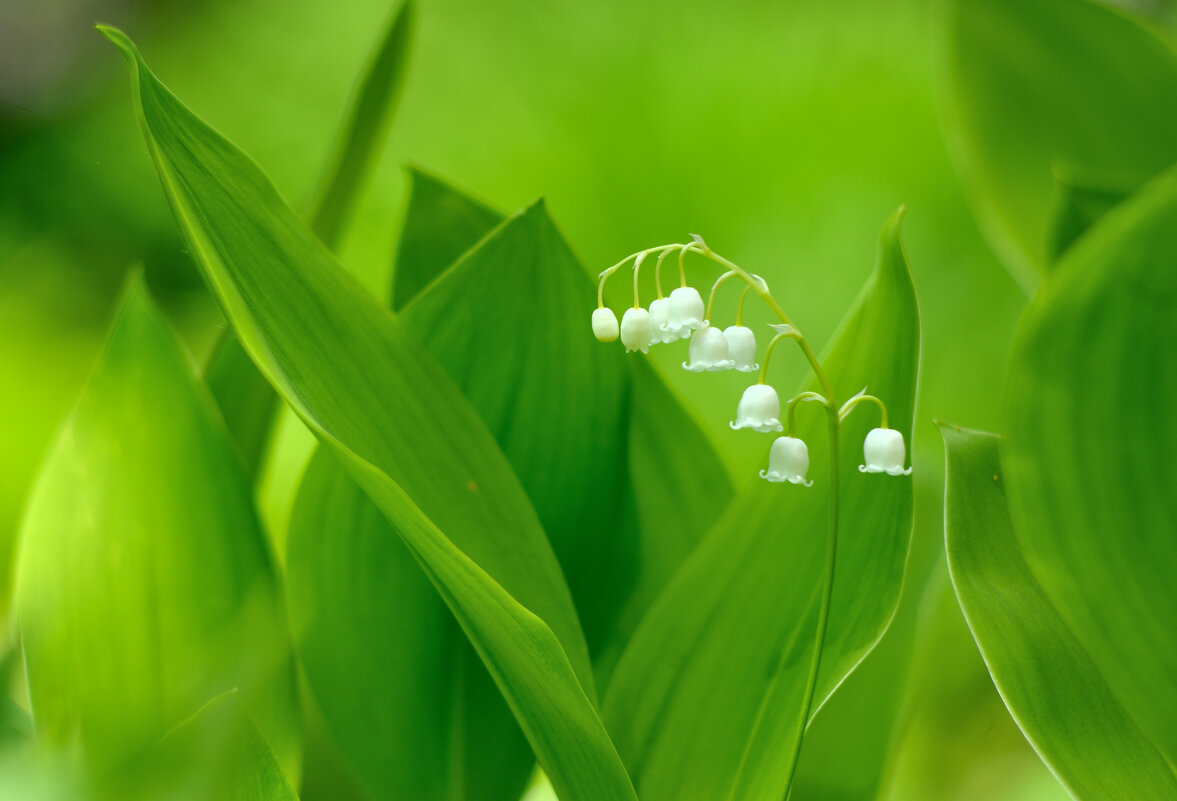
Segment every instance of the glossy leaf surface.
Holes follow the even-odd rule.
[[[956,165],[969,191],[979,222],[999,255],[1024,287],[1033,287],[1048,264],[1050,213],[1054,168],[1059,162],[1133,177],[1135,186],[1177,161],[1177,140],[1170,133],[1177,125],[1177,54],[1167,40],[1124,12],[1094,0],[940,0],[937,33],[940,60],[942,115]]]
[[[131,64],[136,100],[147,139],[178,223],[244,346],[278,391],[384,512],[458,619],[504,693],[558,791],[566,798],[631,799],[634,793],[592,704],[592,681],[586,649],[565,583],[530,504],[490,434],[435,361],[404,332],[401,325],[346,274],[287,206],[255,164],[189,112],[148,71],[128,39],[106,29]]]
[[[1044,592],[1027,565],[1011,523],[999,453],[1001,438],[941,423],[947,458],[945,529],[948,563],[957,597],[996,686],[1023,732],[1050,768],[1075,797],[1084,801],[1109,798],[1162,799],[1177,797],[1177,775],[1128,714],[1090,657]]]
[[[1172,464],[1177,448],[1177,360],[1177,269],[1177,171],[1170,170],[1108,214],[1071,248],[1025,315],[1015,337],[1008,370],[1006,406],[1010,446],[1003,451],[1013,523],[1031,572],[1130,714],[1172,764],[1177,764],[1177,599],[1177,552],[1172,535],[1177,529],[1177,473]]]
[[[23,526],[16,593],[16,606],[37,733],[49,743],[68,743],[79,734],[93,764],[115,766],[147,749],[214,696],[237,687],[285,765],[295,772],[297,743],[292,664],[270,561],[253,509],[248,484],[207,391],[199,384],[190,361],[150,301],[144,285],[136,279],[124,301],[101,361],[41,471]]]
[[[655,602],[620,661],[605,703],[605,718],[644,801],[703,799],[779,799],[787,793],[794,766],[792,756],[801,733],[802,696],[811,659],[826,543],[829,488],[824,414],[801,415],[797,434],[811,443],[813,488],[756,481],[746,486]],[[841,524],[833,601],[815,706],[822,702],[875,644],[893,613],[899,593],[910,536],[912,493],[910,479],[859,473],[863,436],[877,421],[860,412],[845,422],[840,450]],[[914,290],[900,243],[898,213],[881,233],[879,264],[823,362],[839,397],[848,397],[866,386],[888,404],[892,423],[910,439],[918,367],[919,319]],[[864,595],[876,600],[867,606],[858,602]]]

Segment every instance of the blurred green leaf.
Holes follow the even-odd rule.
[[[357,97],[349,112],[347,122],[316,198],[312,204],[311,227],[328,246],[335,248],[373,164],[383,145],[396,110],[404,82],[415,17],[413,0],[405,0],[395,16],[362,80]]]
[[[1048,254],[1049,266],[1053,267],[1070,246],[1105,214],[1132,194],[1141,182],[1136,177],[1089,170],[1069,165],[1056,165],[1054,169],[1055,191],[1048,230]]]
[[[391,301],[393,309],[399,311],[467,250],[502,221],[501,214],[423,171],[412,167],[408,171],[410,183],[410,201],[403,226],[392,284]]]
[[[1048,766],[1077,799],[1168,799],[1177,797],[1177,778],[1169,765],[1128,714],[1090,656],[1071,632],[1028,568],[1010,520],[999,457],[999,437],[941,423],[948,464],[945,501],[946,548],[953,585],[972,632],[997,687],[1017,723]]]
[[[285,767],[297,774],[293,671],[284,617],[245,478],[206,390],[199,385],[190,361],[150,301],[141,279],[132,282],[98,367],[40,473],[22,528],[15,601],[37,734],[48,743],[66,744],[79,734],[93,765],[110,767],[145,750],[214,695],[238,686]]]
[[[955,160],[983,230],[1009,269],[1025,288],[1032,288],[1049,263],[1052,168],[1059,162],[1134,177],[1134,188],[1177,160],[1177,54],[1169,42],[1145,24],[1119,10],[1091,0],[982,0],[940,0],[936,38],[940,57],[942,120]]]
[[[1170,170],[1111,212],[1069,250],[1026,313],[1016,335],[1008,368],[1006,410],[1011,438],[1002,453],[1014,527],[1032,574],[1132,718],[1149,735],[1172,765],[1177,763],[1177,600],[1177,553],[1172,536],[1177,529],[1177,469],[1172,465],[1177,442],[1177,352],[1177,170]]]
[[[168,198],[193,252],[248,352],[278,391],[385,513],[453,611],[506,697],[557,790],[566,799],[633,799],[633,790],[592,703],[592,679],[587,652],[567,587],[536,516],[505,458],[468,403],[424,350],[340,267],[291,210],[255,164],[197,118],[156,80],[124,34],[103,28],[131,65],[137,109]]]
[[[605,702],[605,718],[644,801],[727,798],[779,800],[787,793],[794,767],[792,754],[801,735],[799,718],[812,653],[827,540],[828,480],[819,479],[811,490],[751,480],[651,607],[620,661]],[[845,422],[840,449],[841,519],[834,593],[813,713],[876,643],[889,622],[898,599],[911,532],[912,490],[910,480],[865,475],[858,472],[863,436],[875,423],[862,414]],[[886,402],[893,422],[910,441],[919,357],[919,316],[909,270],[901,248],[897,213],[881,232],[879,263],[823,363],[840,398],[867,387]],[[828,465],[820,414],[800,418],[798,435],[810,442],[814,477],[825,477]]]
[[[127,798],[120,793],[132,792],[132,797],[153,801],[164,798],[173,801],[297,801],[297,795],[289,784],[272,752],[242,705],[236,692],[230,691],[215,698],[168,734],[139,765],[123,790],[118,790],[112,798]]]

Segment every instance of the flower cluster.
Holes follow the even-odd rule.
[[[759,381],[744,389],[729,427],[763,432],[783,432],[781,401],[775,388],[765,382],[769,360],[774,346],[785,338],[797,342],[813,369],[824,392],[803,392],[786,402],[788,434],[775,439],[769,451],[769,467],[759,475],[769,482],[810,486],[808,445],[796,436],[795,413],[800,402],[820,402],[839,424],[863,401],[879,406],[882,426],[871,430],[863,441],[864,463],[858,467],[861,472],[908,476],[912,469],[903,467],[907,453],[901,432],[888,428],[886,407],[880,399],[862,391],[837,408],[833,390],[807,342],[774,300],[764,280],[740,268],[710,250],[701,238],[693,235],[693,242],[656,247],[635,253],[599,274],[598,307],[592,314],[592,333],[601,342],[620,340],[626,351],[648,353],[651,346],[689,339],[688,360],[682,363],[683,369],[694,372],[733,370],[759,373]],[[749,293],[756,293],[783,321],[770,327],[775,331],[765,350],[763,364],[756,364],[758,349],[755,333],[742,323],[744,304]],[[616,314],[603,303],[606,278],[633,260],[633,306],[625,311],[619,324]],[[706,307],[699,291],[687,284],[684,259],[688,253],[700,254],[728,269],[713,284]],[[712,312],[718,287],[734,277],[745,283],[737,309],[734,324],[722,329],[711,325]],[[647,309],[641,306],[639,296],[639,271],[647,258],[658,253],[654,269],[656,296]],[[666,298],[662,292],[661,269],[664,259],[677,252],[680,284]]]

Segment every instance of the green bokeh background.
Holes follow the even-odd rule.
[[[924,356],[913,459],[918,493],[915,542],[901,615],[918,634],[892,643],[892,675],[909,681],[880,796],[892,799],[1059,799],[1067,797],[1023,741],[992,687],[945,579],[941,549],[942,454],[933,416],[999,430],[998,402],[1007,346],[1026,297],[982,240],[950,160],[937,116],[930,3],[920,0],[790,3],[622,2],[420,0],[406,90],[389,140],[342,250],[342,258],[377,295],[385,296],[405,198],[404,164],[412,161],[508,212],[542,196],[582,261],[594,272],[641,248],[701,233],[714,249],[767,279],[789,313],[815,343],[825,343],[874,262],[877,232],[894,208],[905,203],[904,238],[923,308]],[[11,547],[25,495],[57,424],[73,404],[100,347],[127,266],[142,262],[154,293],[199,359],[224,324],[184,252],[134,120],[122,59],[89,28],[97,20],[117,25],[132,35],[157,73],[185,102],[257,160],[297,208],[310,199],[354,82],[396,8],[386,1],[190,0],[137,4],[96,0],[8,0],[0,11],[0,530],[0,571],[6,597]],[[726,428],[745,377],[731,374],[692,376],[678,369],[686,345],[659,349],[651,356],[712,426],[730,467],[742,477],[768,446]],[[790,387],[802,378],[800,360],[779,359],[772,369],[779,386]],[[860,756],[850,744],[841,769],[852,771]],[[299,461],[271,467],[297,476]],[[1164,23],[1164,9],[1144,8]],[[613,305],[627,303],[620,285]]]

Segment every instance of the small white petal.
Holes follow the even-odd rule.
[[[906,450],[901,432],[891,429],[876,428],[868,432],[863,445],[865,465],[860,466],[861,472],[876,473],[886,472],[891,475],[910,475],[910,469],[905,470],[903,466],[906,456]]]
[[[705,309],[702,299],[698,291],[692,287],[678,287],[672,291],[669,297],[668,318],[668,328],[681,332],[684,328],[688,330],[697,329],[703,326]]]
[[[759,369],[759,365],[755,363],[757,346],[754,332],[747,327],[733,325],[725,329],[723,333],[728,345],[728,353],[736,370],[743,372],[752,372]]]

